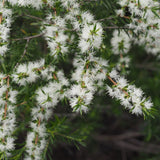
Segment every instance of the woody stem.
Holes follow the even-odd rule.
[[[7,110],[7,106],[8,94],[8,90],[7,88],[6,95],[6,101],[5,105],[4,118],[6,118]],[[7,85],[9,88],[9,80],[10,80],[8,75],[7,80]]]
[[[107,74],[108,79],[116,86],[119,85],[108,75]],[[124,92],[127,97],[128,97],[128,93],[123,89],[119,87],[118,88],[123,92]]]

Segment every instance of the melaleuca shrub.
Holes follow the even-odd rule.
[[[38,160],[43,159],[43,154],[46,150],[48,143],[49,136],[48,123],[51,121],[54,114],[54,109],[60,101],[65,101],[69,102],[72,111],[80,114],[89,112],[91,110],[90,105],[96,94],[104,92],[119,101],[121,105],[134,114],[148,116],[152,115],[153,105],[151,98],[146,97],[145,93],[139,88],[132,84],[124,76],[130,72],[121,75],[123,68],[129,68],[130,57],[127,55],[133,43],[137,43],[140,45],[145,45],[146,50],[154,55],[159,52],[158,37],[159,21],[158,17],[159,13],[156,8],[159,4],[158,2],[142,1],[131,1],[125,0],[121,1],[117,1],[117,5],[120,9],[115,10],[117,18],[125,18],[130,21],[124,26],[127,30],[114,29],[109,49],[112,56],[118,55],[119,59],[114,66],[110,61],[110,59],[106,59],[101,56],[101,51],[108,47],[103,40],[104,36],[103,23],[95,19],[93,15],[88,11],[82,9],[81,4],[78,0],[5,0],[0,0],[0,52],[1,58],[0,91],[0,118],[1,122],[0,137],[0,148],[1,158],[8,159],[11,157],[19,159],[23,157],[23,159],[29,160],[33,159]],[[20,153],[13,157],[13,154],[16,149],[16,141],[17,131],[19,127],[16,117],[25,104],[28,112],[23,118],[24,131],[26,135],[23,146]],[[17,22],[19,18],[25,18],[26,30],[14,25],[18,23],[21,27],[21,22]],[[61,65],[67,61],[70,66],[67,71]],[[126,7],[129,11],[130,15],[126,17],[125,13]]]

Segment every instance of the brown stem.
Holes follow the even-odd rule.
[[[5,0],[3,0],[3,4],[2,2],[3,6],[4,8]]]
[[[122,52],[120,55],[120,58],[123,58]]]
[[[3,17],[2,12],[0,15],[0,25],[2,23]],[[5,1],[6,0],[3,0],[2,5],[4,8]]]
[[[8,78],[9,77],[7,76],[2,79],[4,80]]]
[[[57,15],[57,13],[56,8],[53,8],[55,16]]]
[[[112,17],[109,17],[105,18],[96,20],[100,22],[102,21],[109,20],[113,19],[113,17]]]
[[[110,81],[116,86],[117,86],[117,83],[109,76],[107,76]]]
[[[1,12],[0,17],[0,25],[2,22],[2,18],[3,20],[2,14]]]
[[[53,73],[53,78],[56,80],[58,80],[56,75],[54,74]]]
[[[107,74],[108,79],[116,86],[117,86],[117,83],[108,75]],[[123,92],[124,92],[127,97],[128,97],[129,94],[123,89],[119,87],[118,88]]]
[[[124,54],[120,53],[120,58],[123,59],[123,55]],[[126,65],[122,64],[122,68],[125,68],[125,66]]]
[[[38,135],[37,133],[35,140],[35,145],[37,145],[38,141]],[[40,126],[41,122],[41,118],[39,118],[38,123],[38,128]],[[44,110],[44,108],[41,108],[42,113]]]
[[[123,16],[123,18],[130,19],[131,19],[131,18],[127,16]]]
[[[22,13],[22,17],[23,16],[29,17],[37,20],[44,21],[44,19],[34,16],[26,14],[24,15]]]
[[[6,118],[7,110],[7,106],[8,94],[8,90],[7,88],[6,95],[6,100],[5,107],[4,116],[4,120]],[[9,80],[10,80],[8,75],[7,80],[7,85],[9,88]]]
[[[25,37],[21,38],[13,39],[14,41],[23,40],[31,40],[31,39],[40,37],[44,35],[46,33],[40,33],[42,34],[38,34],[33,36]]]
[[[36,135],[35,144],[36,146],[38,142],[38,135]]]
[[[19,104],[17,104],[17,108],[18,106],[28,103],[25,101]]]
[[[15,68],[17,68],[17,66],[18,66],[20,61],[22,60],[27,52],[27,50],[29,43],[30,39],[27,39],[27,40],[24,51],[19,61],[18,63],[17,61],[17,65],[16,63]]]
[[[37,133],[35,140],[35,145],[37,145],[38,141],[38,135]],[[38,123],[38,127],[39,127],[41,123],[41,119],[39,117]]]
[[[123,26],[125,27],[113,26],[109,26],[102,28],[105,29],[131,29],[129,27]]]

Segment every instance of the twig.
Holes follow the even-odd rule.
[[[84,3],[97,2],[101,0],[99,0],[83,0],[78,3],[82,4]]]
[[[38,135],[37,133],[35,140],[35,145],[37,145],[38,141]],[[38,128],[40,126],[41,122],[41,118],[39,118],[38,123]],[[44,108],[41,108],[41,112],[45,111],[44,110]]]
[[[30,39],[27,39],[27,40],[24,51],[19,61],[18,63],[17,61],[17,63],[14,68],[14,69],[18,67],[16,66],[18,66],[20,61],[24,58],[25,54],[26,54],[29,43]]]
[[[109,76],[107,76],[110,81],[116,86],[117,86],[117,83]]]
[[[4,116],[4,120],[6,118],[7,110],[7,106],[8,94],[8,87],[6,93],[6,100],[5,107]],[[10,80],[8,75],[7,77],[7,88],[8,86],[9,88],[9,80]]]
[[[3,18],[3,14],[1,12],[0,17],[0,25],[2,22]],[[4,7],[5,1],[6,0],[3,0],[2,6]]]
[[[34,16],[27,14],[22,15],[28,17],[38,20],[43,21],[44,21],[44,19]]]
[[[109,26],[107,27],[102,28],[105,29],[131,29],[129,27],[125,27],[113,26]]]
[[[3,4],[2,2],[3,6],[4,8],[5,0],[3,0]]]
[[[108,75],[107,74],[108,79],[116,86],[119,85]],[[118,88],[123,92],[124,92],[127,97],[128,97],[129,94],[123,89],[119,87]]]
[[[35,140],[35,145],[37,145],[38,141],[38,135],[37,133]],[[41,119],[39,117],[38,123],[38,127],[39,127],[41,123]]]
[[[99,22],[107,20],[110,20],[114,18],[112,17],[108,17],[106,18],[98,19],[97,21]]]
[[[21,103],[16,105],[18,107],[19,106],[27,103],[27,101],[25,101]]]
[[[2,18],[3,20],[2,14],[1,12],[0,17],[0,25],[2,22]]]
[[[13,39],[14,41],[23,40],[29,40],[43,36],[45,33],[43,31],[43,33],[32,36],[26,37],[21,38]]]

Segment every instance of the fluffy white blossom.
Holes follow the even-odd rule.
[[[34,62],[30,62],[27,64],[20,64],[17,68],[15,73],[13,74],[12,75],[13,81],[14,81],[20,85],[22,85],[22,86],[27,84],[28,83],[32,83],[36,81],[38,77],[41,77],[38,74],[39,69],[41,69],[44,65],[44,59],[40,59],[42,60]]]
[[[31,112],[32,118],[30,125],[32,129],[32,132],[28,133],[27,139],[26,142],[26,153],[27,151],[26,158],[24,159],[28,159],[32,157],[37,160],[41,160],[42,158],[42,152],[44,149],[45,148],[47,139],[46,122],[51,116],[53,111],[53,108],[57,105],[58,101],[62,99],[67,96],[66,91],[66,86],[68,86],[69,85],[68,80],[64,77],[64,73],[61,71],[56,72],[54,68],[48,68],[47,71],[53,73],[51,73],[52,77],[50,77],[50,75],[48,80],[53,80],[49,82],[49,84],[37,90],[36,93],[37,106],[32,108]]]
[[[17,5],[27,7],[25,6],[29,7],[33,7],[37,9],[40,9],[42,7],[43,1],[41,0],[7,0],[13,5]]]
[[[131,46],[131,37],[129,37],[127,33],[125,31],[121,30],[120,32],[117,30],[116,29],[113,33],[113,38],[111,39],[111,43],[113,54],[124,54],[128,53],[129,50]]]
[[[109,74],[109,79],[113,84],[113,86],[111,87],[107,85],[107,91],[112,98],[114,98],[118,99],[123,106],[131,111],[131,113],[134,113],[138,115],[142,115],[143,114],[145,109],[146,109],[149,111],[153,105],[150,99],[147,99],[144,95],[143,91],[139,88],[135,88],[137,87],[134,85],[130,85],[124,77],[120,77],[116,71],[115,70],[111,70],[113,71]]]
[[[117,30],[113,33],[113,37],[111,41],[112,46],[114,55],[115,54],[119,54],[123,52],[127,53],[129,51],[131,42],[133,42],[136,44],[145,46],[145,48],[146,52],[151,53],[154,55],[156,55],[160,52],[160,48],[159,44],[160,40],[159,32],[160,24],[159,17],[158,17],[160,14],[159,10],[156,9],[159,4],[159,2],[148,0],[133,0],[135,1],[129,0],[122,0],[118,1],[118,3],[121,7],[121,9],[117,10],[117,14],[121,16],[122,17],[124,17],[126,8],[128,8],[129,14],[130,23],[123,27],[130,27],[128,28],[133,30],[126,33],[128,34],[123,33],[125,32],[124,31],[120,31],[119,35]],[[123,50],[119,50],[118,45],[119,47],[119,39],[123,39]],[[133,32],[135,35],[137,36],[133,36]]]
[[[8,49],[8,40],[10,32],[10,28],[12,19],[11,20],[12,15],[12,11],[10,9],[6,9],[3,5],[3,2],[0,1],[0,13],[2,13],[2,21],[0,23],[0,55],[2,55],[3,56]]]
[[[68,95],[70,102],[70,104],[73,109],[73,111],[82,112],[82,111],[87,112],[88,110],[88,106],[90,105],[95,93],[98,89],[98,85],[106,79],[107,68],[108,66],[108,62],[100,58],[94,57],[95,56],[91,55],[95,53],[90,53],[90,58],[88,59],[81,59],[81,57],[77,56],[74,61],[73,63],[75,68],[76,68],[72,75],[72,80],[77,82],[77,84],[72,85],[71,89],[69,90],[68,91]]]
[[[92,25],[88,24],[85,24],[83,27],[79,43],[79,48],[81,49],[82,53],[87,52],[92,49],[95,48],[99,48],[102,42],[102,35],[103,31],[100,23],[93,23]]]
[[[9,85],[9,77],[5,75],[1,74],[0,75],[0,79],[1,83],[0,88],[0,129],[0,140],[1,138],[0,145],[0,152],[4,152],[8,157],[10,155],[10,151],[13,151],[15,146],[14,141],[15,140],[13,136],[13,132],[15,131],[16,124],[15,109],[16,105],[15,107],[17,92],[18,91],[14,91]]]
[[[52,56],[56,57],[60,54],[62,54],[62,55],[68,52],[67,41],[70,38],[64,33],[66,29],[66,23],[64,19],[58,16],[54,17],[56,16],[49,14],[47,18],[46,17],[47,22],[48,20],[53,23],[53,24],[49,26],[47,24],[45,28],[45,29],[44,33],[45,31],[45,39],[47,40],[49,49],[50,49],[51,55],[54,55]]]

